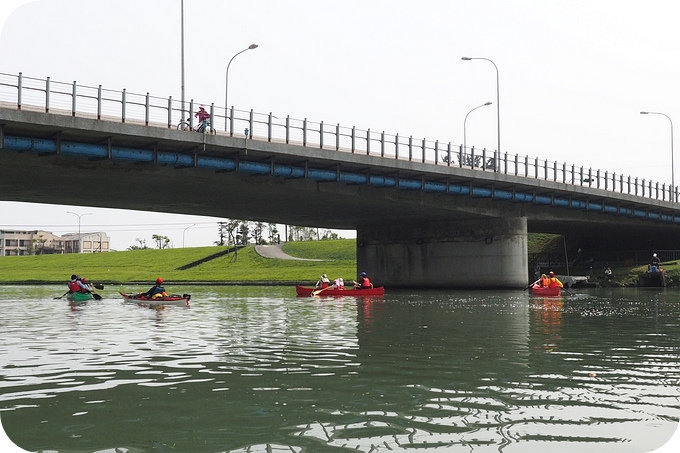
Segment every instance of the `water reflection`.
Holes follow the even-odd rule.
[[[673,433],[680,414],[678,348],[680,294],[672,292],[594,291],[563,298],[536,298],[521,292],[435,292],[387,294],[384,298],[297,298],[291,288],[192,288],[192,306],[150,310],[109,298],[73,307],[49,297],[43,288],[26,297],[26,288],[0,288],[3,363],[0,376],[0,409],[5,430],[23,449],[59,451],[185,451],[189,452],[252,451],[459,451],[541,452],[546,450],[567,451],[645,451],[658,447]]]

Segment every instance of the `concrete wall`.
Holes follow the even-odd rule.
[[[359,271],[366,271],[374,284],[392,287],[507,288],[524,288],[528,281],[527,239],[527,221],[525,217],[502,219],[479,219],[434,223],[425,222],[413,224],[372,225],[360,228],[357,232],[357,262]]]

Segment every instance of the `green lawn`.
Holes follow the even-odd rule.
[[[299,282],[303,283],[316,282],[322,273],[326,273],[331,278],[342,277],[347,280],[356,279],[355,239],[342,239],[331,241],[316,241],[289,243],[283,247],[287,254],[302,258],[322,259],[324,261],[307,261],[268,259],[258,255],[252,245],[239,250],[236,260],[232,254],[220,257],[186,270],[177,270],[182,266],[216,253],[225,249],[217,246],[207,247],[155,250],[139,250],[104,253],[0,257],[0,283],[33,282],[64,283],[75,273],[95,282],[122,283],[127,282],[152,283],[159,275],[169,282],[263,282],[282,283]]]

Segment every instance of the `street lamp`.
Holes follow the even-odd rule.
[[[464,154],[467,147],[466,144],[466,124],[467,118],[473,111],[482,107],[487,106],[493,104],[490,102],[485,102],[487,103],[478,106],[470,110],[466,115],[464,121],[464,137],[463,152]]]
[[[184,0],[181,0],[181,103],[182,115],[181,120],[185,120],[185,82],[184,59]]]
[[[186,231],[187,230],[192,227],[196,225],[197,224],[193,224],[189,226],[185,228],[184,227],[182,238],[183,238],[182,247],[183,249],[184,247],[184,239]]]
[[[256,44],[251,44],[249,47],[235,54],[230,60],[228,64],[226,69],[225,80],[225,133],[227,130],[227,120],[229,107],[228,106],[228,80],[229,68],[233,60],[239,55],[244,52],[257,48],[259,46]]]
[[[670,124],[670,131],[671,153],[671,187],[672,185],[671,194],[671,201],[677,201],[677,197],[675,185],[674,180],[674,162],[673,139],[673,124],[671,118],[667,115],[663,113],[657,112],[651,112],[643,111],[639,114],[655,114],[665,116],[669,120]]]
[[[499,73],[498,68],[495,63],[491,60],[487,58],[475,57],[462,57],[462,60],[466,61],[473,60],[485,60],[490,62],[494,65],[496,72],[496,80],[497,102],[497,135],[498,147],[497,151],[500,157],[501,147],[500,120],[500,110],[499,87]]]
[[[92,213],[88,213],[78,214],[74,212],[68,211],[65,212],[78,216],[78,253],[80,253],[82,249],[81,238],[81,218],[86,215],[92,215]]]

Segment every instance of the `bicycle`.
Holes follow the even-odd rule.
[[[177,130],[186,131],[195,131],[201,133],[206,133],[212,135],[216,135],[216,129],[212,128],[209,120],[207,119],[199,123],[196,128],[192,128],[190,124],[189,119],[185,120],[181,120],[177,126]]]

